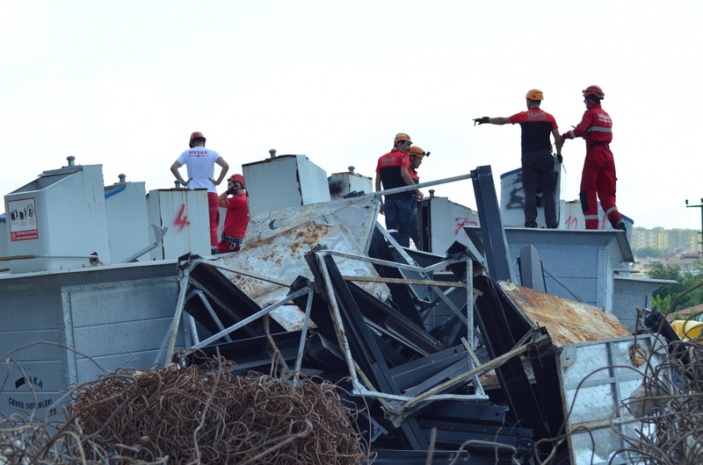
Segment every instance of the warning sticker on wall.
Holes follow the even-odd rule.
[[[9,219],[10,240],[14,241],[33,240],[38,239],[38,233],[36,217],[35,198],[21,199],[8,201],[7,219]]]

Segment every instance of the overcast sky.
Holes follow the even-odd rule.
[[[520,167],[520,126],[472,126],[471,118],[482,116],[509,116],[525,109],[525,91],[537,87],[545,93],[543,108],[555,116],[562,132],[579,122],[584,110],[581,89],[598,83],[607,95],[602,105],[614,120],[613,150],[618,174],[618,205],[621,212],[634,220],[635,226],[701,229],[701,208],[686,208],[685,200],[700,206],[703,189],[698,118],[703,102],[700,56],[703,43],[703,1],[560,1],[384,0],[347,2],[300,0],[211,1],[149,0],[1,0],[0,5],[0,131],[2,135],[0,189],[4,195],[35,179],[40,172],[65,165],[67,155],[75,155],[77,164],[102,164],[106,184],[116,183],[121,172],[131,181],[145,181],[147,190],[174,187],[169,166],[187,146],[189,133],[198,129],[208,138],[207,146],[219,152],[238,173],[242,164],[264,160],[272,147],[280,154],[304,154],[331,175],[355,165],[356,172],[373,177],[377,158],[391,149],[394,133],[407,131],[415,143],[431,153],[420,170],[422,182],[465,174],[482,165],[491,165],[498,189],[501,174]],[[562,200],[577,200],[585,143],[566,141]],[[476,208],[470,180],[434,188],[437,195]]]

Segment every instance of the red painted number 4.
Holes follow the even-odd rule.
[[[174,220],[174,224],[178,229],[178,231],[182,231],[185,227],[190,225],[190,223],[188,219],[184,214],[185,208],[185,204],[182,204],[175,219]]]

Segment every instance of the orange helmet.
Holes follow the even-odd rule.
[[[429,155],[430,154],[425,152],[418,146],[414,145],[412,146],[411,146],[408,152],[408,155],[412,157],[412,156],[419,157],[421,160],[425,155]]]
[[[244,180],[243,175],[239,174],[234,174],[228,178],[228,180],[233,182],[238,182],[241,184],[242,188],[245,188],[245,184]]]
[[[596,85],[591,85],[586,88],[586,89],[582,91],[584,97],[593,96],[594,96],[599,99],[604,99],[604,93],[602,89],[598,86]]]
[[[194,147],[194,141],[198,139],[203,139],[201,140],[206,141],[206,139],[202,133],[203,132],[196,131],[191,134],[190,139],[189,147],[192,148]]]
[[[408,134],[404,133],[399,133],[395,135],[394,143],[397,143],[403,141],[407,141],[412,142],[410,137]]]
[[[542,91],[538,89],[532,89],[528,91],[526,95],[526,99],[534,100],[536,101],[540,101],[544,99],[544,96]]]

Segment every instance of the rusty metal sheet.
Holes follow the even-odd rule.
[[[363,197],[278,210],[254,217],[250,223],[243,248],[236,253],[219,256],[216,260],[226,267],[239,270],[244,274],[223,270],[224,274],[240,289],[261,306],[265,307],[281,301],[289,291],[289,285],[300,275],[312,280],[313,276],[303,256],[318,245],[333,250],[364,257],[376,222],[377,206],[375,199]],[[369,262],[336,257],[335,262],[344,276],[364,276],[379,277],[373,266]],[[291,330],[299,327],[303,313],[293,306],[286,308],[272,312],[272,316],[285,327]],[[359,283],[365,290],[383,301],[387,300],[390,294],[388,287],[380,282]],[[245,275],[247,274],[269,278],[272,282]]]
[[[369,196],[362,196],[353,198],[280,209],[271,211],[253,216],[250,221],[245,240],[247,245],[251,241],[259,242],[271,237],[280,235],[286,230],[308,221],[312,221],[323,225],[328,223],[327,218],[333,217],[347,228],[355,242],[357,242],[364,255],[367,253],[371,242],[371,238],[375,227],[380,204],[379,200]]]
[[[519,309],[538,326],[545,327],[557,346],[631,336],[631,332],[614,316],[596,307],[537,291],[508,282],[503,281],[499,283],[502,289]]]

